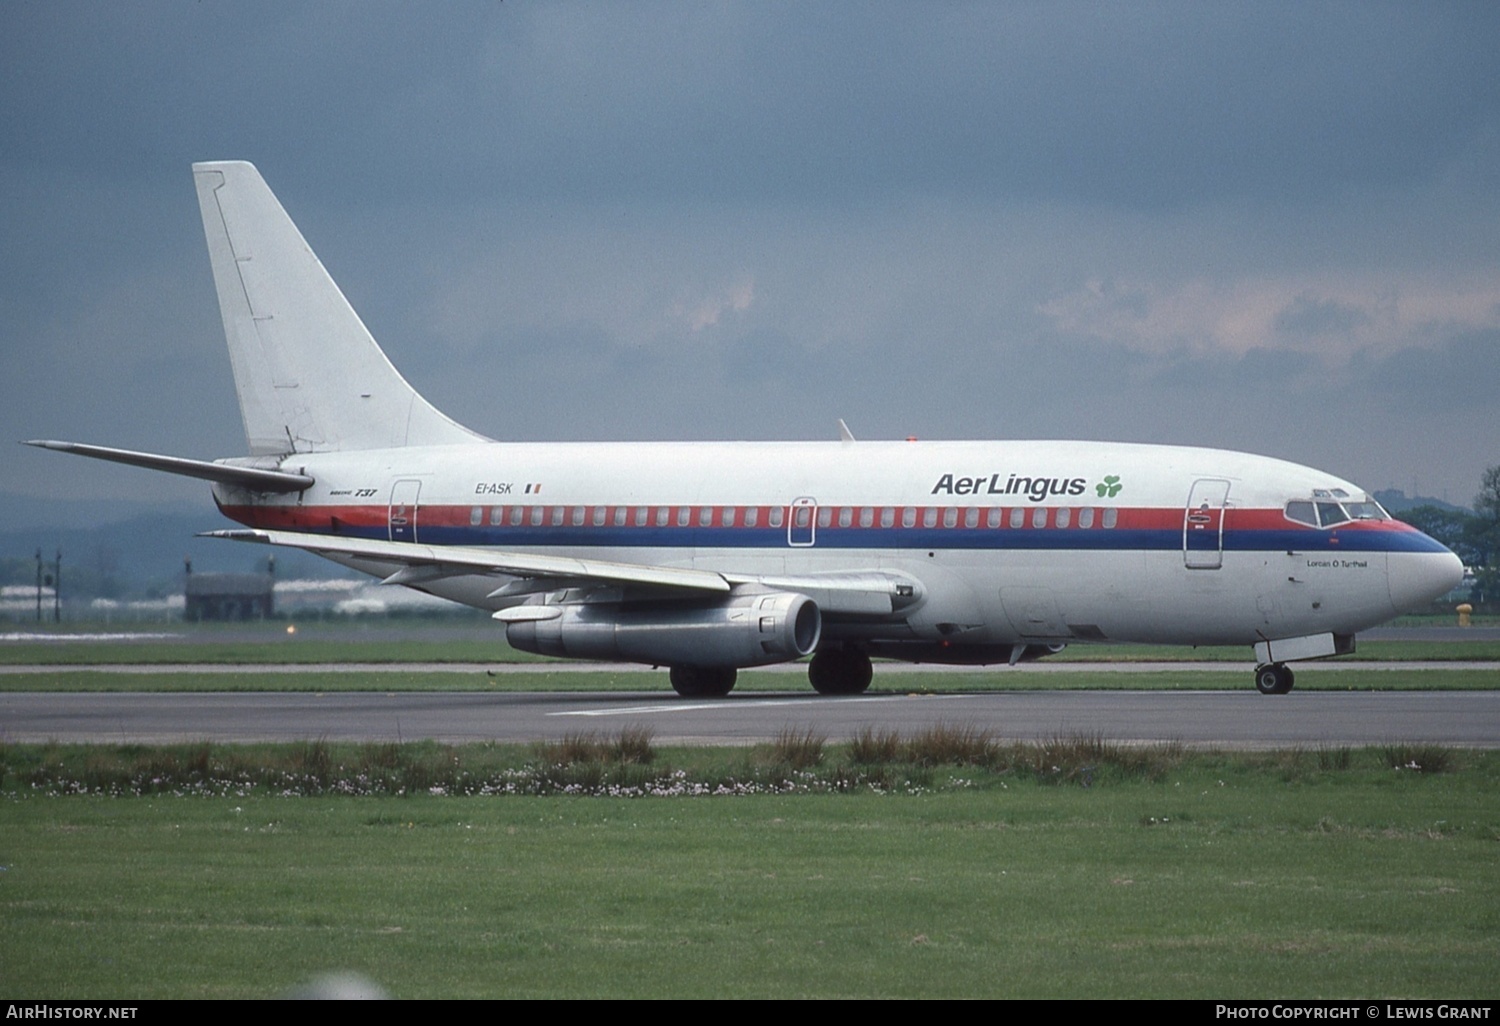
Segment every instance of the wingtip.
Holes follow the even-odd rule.
[[[269,537],[262,531],[246,529],[223,529],[210,531],[197,532],[196,537],[215,538],[242,541],[247,541],[264,543],[269,542]]]

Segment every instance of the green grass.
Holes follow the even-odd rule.
[[[466,638],[439,640],[402,639],[388,640],[376,636],[369,640],[325,639],[268,632],[264,638],[227,641],[166,641],[13,642],[0,644],[0,665],[66,665],[119,663],[154,664],[294,663],[317,664],[350,662],[391,663],[435,662],[488,663],[536,662],[543,658],[514,650],[504,643],[503,633],[497,629],[494,641],[478,641]]]
[[[122,673],[105,670],[60,669],[27,674],[0,674],[0,693],[117,691],[174,692],[489,692],[654,691],[672,695],[666,672],[559,671],[504,674],[411,671],[398,668],[358,673],[309,670],[295,673],[215,672]],[[906,671],[876,674],[870,693],[948,693],[1017,690],[1244,690],[1252,686],[1249,669],[1200,671],[1174,670],[1146,673],[1095,672],[1082,667],[1074,671],[1041,673],[1002,668],[955,672]],[[1490,670],[1426,669],[1363,670],[1353,669],[1332,672],[1305,671],[1297,674],[1297,691],[1441,690],[1493,690],[1500,686],[1500,673]],[[804,673],[741,673],[736,693],[803,692],[811,690]]]
[[[1179,744],[1127,745],[1092,736],[1067,736],[1043,742],[1003,742],[972,726],[939,724],[902,739],[893,733],[864,732],[849,745],[831,745],[817,732],[788,730],[768,743],[728,749],[685,747],[662,759],[647,728],[629,727],[612,736],[585,732],[531,745],[307,741],[298,743],[141,745],[29,744],[0,747],[0,792],[16,796],[248,796],[259,791],[282,796],[446,794],[460,796],[579,794],[622,796],[926,790],[942,782],[934,773],[940,766],[973,768],[995,781],[1030,779],[1050,783],[1143,777],[1156,779],[1183,763],[1188,752]],[[1415,772],[1443,772],[1455,764],[1446,749],[1394,744],[1379,752],[1377,765]],[[1348,769],[1350,757],[1341,750],[1340,768]]]
[[[753,795],[713,798],[358,797],[195,796],[8,798],[0,804],[0,996],[10,999],[277,996],[323,971],[357,970],[400,997],[1428,997],[1493,999],[1500,990],[1500,918],[1495,861],[1500,835],[1500,754],[1450,750],[1444,773],[1390,768],[1390,751],[1337,749],[1250,754],[1160,753],[1148,771],[1038,774],[1014,763],[899,769],[929,777],[917,791]],[[703,775],[768,767],[778,756],[773,745],[751,750],[660,750],[651,766]],[[259,760],[433,762],[470,753],[431,745],[411,754],[358,746],[259,750]],[[182,772],[212,766],[222,749],[129,750],[125,759],[176,759]],[[1080,739],[1055,742],[1054,756],[1115,760],[1121,751]],[[544,763],[539,750],[478,747],[474,761]],[[826,745],[814,773],[829,779],[851,766],[848,746]],[[80,762],[91,752],[9,748],[4,757]]]

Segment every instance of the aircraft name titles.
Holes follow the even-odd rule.
[[[994,473],[988,476],[963,477],[949,473],[941,476],[931,490],[930,494],[965,495],[1020,495],[1033,502],[1041,502],[1050,496],[1076,496],[1084,494],[1087,482],[1084,478],[1032,477]]]

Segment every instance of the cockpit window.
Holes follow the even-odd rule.
[[[1294,500],[1287,503],[1285,510],[1285,515],[1290,520],[1310,526],[1318,527],[1314,504],[1308,501],[1298,501]]]
[[[1310,526],[1326,528],[1354,520],[1387,520],[1389,516],[1378,503],[1369,500],[1337,502],[1329,501],[1324,497],[1318,501],[1292,500],[1287,503],[1284,512],[1287,519]],[[1314,490],[1314,496],[1327,495],[1326,490]]]
[[[1321,525],[1327,527],[1347,521],[1349,517],[1338,503],[1332,502],[1317,502],[1317,508]]]
[[[1343,507],[1352,519],[1361,520],[1382,520],[1387,519],[1386,513],[1378,503],[1371,501],[1343,503]]]

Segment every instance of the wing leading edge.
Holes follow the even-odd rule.
[[[728,593],[732,585],[721,575],[707,571],[596,561],[560,556],[525,554],[458,546],[437,546],[372,539],[335,538],[298,532],[259,530],[227,530],[204,532],[204,536],[300,548],[321,555],[348,556],[398,564],[403,568],[384,579],[391,584],[415,584],[456,573],[656,586],[707,593]]]
[[[883,618],[907,610],[923,598],[921,583],[905,575],[876,570],[799,575],[754,575],[493,550],[458,546],[437,546],[372,539],[340,538],[297,532],[239,529],[205,532],[204,536],[298,548],[321,555],[361,558],[399,566],[382,583],[417,585],[451,576],[473,575],[503,578],[491,596],[520,597],[535,591],[561,587],[637,585],[706,596],[727,595],[737,586],[750,584],[808,595],[825,613],[842,616]],[[527,587],[525,581],[540,583],[544,588]]]

